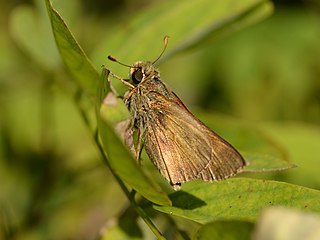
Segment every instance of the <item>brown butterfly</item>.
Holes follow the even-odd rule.
[[[124,101],[131,114],[131,121],[134,128],[138,130],[138,140],[136,148],[137,159],[139,158],[141,149],[142,142],[149,157],[160,172],[170,183],[177,190],[181,183],[195,179],[201,179],[207,181],[215,181],[224,179],[234,175],[241,171],[246,165],[245,161],[238,151],[226,141],[210,129],[190,112],[174,92],[170,91],[161,79],[159,70],[155,68],[154,63],[160,58],[167,46],[168,39],[167,35],[164,40],[165,44],[164,50],[154,62],[139,61],[130,66],[119,62],[112,56],[107,57],[111,60],[130,67],[130,79],[129,81],[113,75],[129,86],[130,90],[124,97]]]

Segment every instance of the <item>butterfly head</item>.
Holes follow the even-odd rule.
[[[138,61],[131,66],[129,76],[130,74],[130,78],[134,86],[135,85],[136,86],[147,79],[156,78],[160,78],[160,72],[155,67],[152,62],[144,61]]]
[[[156,78],[160,78],[160,72],[155,68],[154,64],[158,61],[165,51],[166,48],[168,43],[168,36],[164,36],[164,47],[162,51],[158,57],[152,62],[148,61],[138,61],[131,65],[126,64],[119,61],[114,57],[110,55],[109,54],[108,59],[114,62],[116,62],[126,67],[130,67],[130,71],[129,73],[131,81],[131,82],[135,87],[146,80]]]

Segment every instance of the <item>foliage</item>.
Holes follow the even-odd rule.
[[[215,183],[196,181],[183,184],[182,190],[174,192],[159,175],[143,152],[143,167],[139,167],[114,130],[114,123],[126,118],[128,114],[120,100],[113,106],[107,105],[104,100],[110,91],[108,79],[109,72],[104,66],[99,77],[99,68],[104,62],[105,55],[112,53],[120,59],[130,63],[145,57],[155,57],[161,50],[161,40],[165,34],[170,36],[168,50],[161,59],[164,72],[174,61],[178,62],[174,77],[179,68],[185,69],[177,79],[187,79],[194,76],[188,76],[192,68],[186,69],[186,53],[199,54],[199,49],[210,49],[212,42],[226,37],[269,16],[274,8],[270,1],[256,0],[237,1],[233,0],[212,2],[207,0],[195,1],[166,1],[153,4],[123,23],[107,22],[107,35],[92,52],[90,59],[72,33],[63,18],[53,6],[50,0],[45,0],[46,8],[41,0],[37,1],[38,15],[29,7],[25,6],[15,9],[10,18],[10,31],[16,43],[29,54],[39,68],[40,83],[32,87],[34,93],[38,92],[41,107],[39,128],[33,127],[25,137],[18,130],[10,133],[10,110],[1,122],[4,161],[0,167],[1,174],[6,183],[0,201],[0,226],[3,230],[3,236],[8,239],[69,238],[129,239],[154,238],[185,239],[208,239],[208,235],[228,239],[247,239],[253,234],[258,239],[267,238],[266,228],[275,215],[290,218],[291,212],[283,212],[282,208],[268,208],[274,206],[281,206],[300,210],[295,217],[302,220],[312,218],[314,224],[319,224],[318,215],[320,208],[319,178],[314,168],[310,167],[308,181],[302,177],[303,173],[290,161],[294,152],[296,165],[308,166],[319,161],[319,128],[315,126],[301,126],[285,124],[285,128],[270,122],[259,128],[226,116],[199,111],[198,116],[209,126],[234,144],[251,164],[242,176]],[[28,99],[29,95],[23,95],[23,90],[16,93],[19,98],[16,119],[27,108],[29,116],[37,113],[20,100]],[[62,73],[52,39],[54,39],[62,59],[73,81],[68,81],[69,77]],[[84,130],[78,114],[68,122],[61,111],[67,112],[77,109],[88,130]],[[108,69],[123,77],[128,69],[116,64],[108,63]],[[73,96],[76,107],[68,106],[53,115],[55,106],[64,106]],[[118,93],[124,93],[125,87],[118,81],[112,81]],[[210,60],[220,66],[216,59],[209,57],[202,65],[210,69]],[[99,162],[99,157],[103,159],[111,174],[107,174]],[[54,120],[60,135],[48,127]],[[298,132],[302,141],[295,141],[291,136]],[[35,145],[26,149],[22,139]],[[12,191],[19,193],[24,199],[14,198]],[[52,103],[52,96],[62,101],[56,105]],[[235,81],[229,87],[230,93],[239,82]],[[14,135],[21,137],[20,143],[14,143]],[[232,96],[237,103],[239,96],[235,92]],[[72,135],[84,140],[79,144]],[[30,141],[38,133],[42,138]],[[204,81],[198,80],[199,86],[206,86]],[[246,85],[254,87],[256,83],[249,81]],[[227,71],[226,77],[232,80],[232,74]],[[205,79],[204,74],[198,74],[196,78]],[[306,151],[315,151],[311,158]],[[77,9],[76,4],[65,9]],[[308,225],[301,227],[302,231],[307,231]],[[1,199],[15,199],[11,203]],[[51,25],[53,37],[48,33]],[[238,32],[234,38],[242,39]],[[269,178],[274,180],[261,180],[256,178]],[[95,28],[91,33],[100,33]],[[286,225],[287,232],[293,229]],[[80,215],[79,208],[86,213]],[[59,10],[66,11],[60,4]],[[16,166],[10,165],[11,158]],[[319,236],[319,232],[314,231],[315,236]],[[87,226],[81,230],[79,225]],[[99,228],[103,230],[98,237]],[[293,236],[287,233],[287,239]],[[190,82],[183,82],[183,87]],[[221,100],[219,96],[212,99]],[[18,218],[13,217],[18,212]]]

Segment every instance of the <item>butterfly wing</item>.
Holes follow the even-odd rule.
[[[227,142],[211,130],[192,114],[184,105],[176,95],[172,93],[171,99],[153,91],[155,101],[150,104],[150,110],[148,114],[148,123],[144,132],[145,146],[147,154],[160,171],[163,176],[173,185],[178,185],[182,182],[188,181],[194,179],[200,179],[209,181],[216,180],[220,180],[231,176],[242,170],[246,163],[240,154]]]

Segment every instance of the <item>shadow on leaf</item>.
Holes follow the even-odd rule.
[[[178,191],[169,195],[170,198],[172,202],[172,206],[182,209],[186,209],[190,210],[204,206],[206,203],[202,200],[184,191]]]

